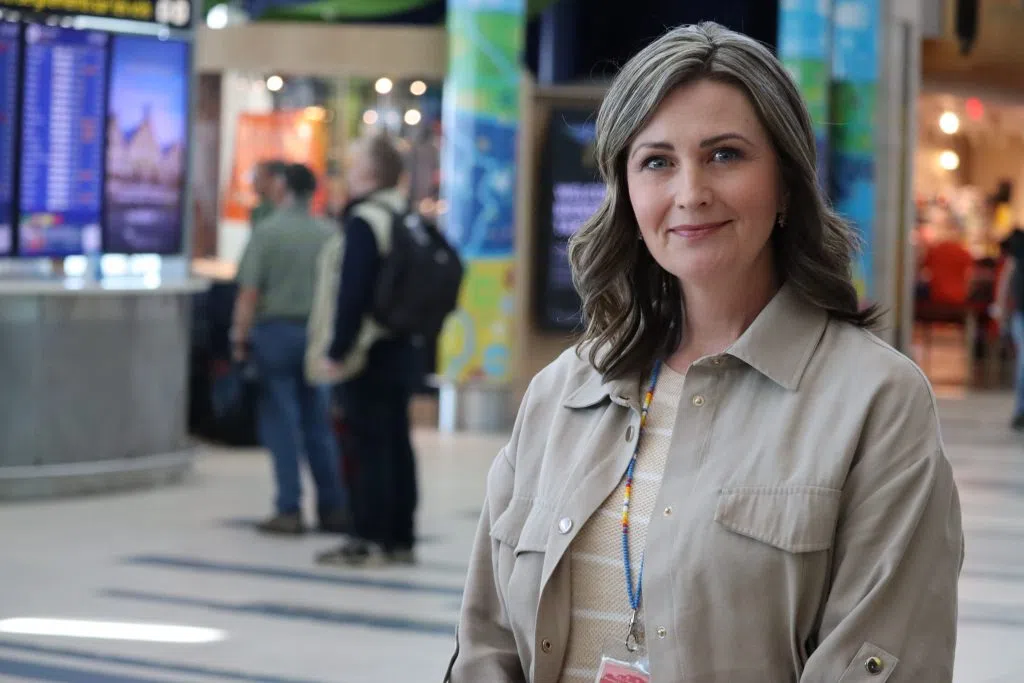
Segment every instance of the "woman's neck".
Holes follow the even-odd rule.
[[[719,287],[682,286],[685,312],[683,337],[680,345],[668,360],[668,365],[678,372],[685,373],[691,364],[702,357],[720,354],[737,340],[772,299],[781,286],[773,270],[765,276],[746,279],[742,284],[738,278],[734,287]]]

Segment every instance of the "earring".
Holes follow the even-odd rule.
[[[780,212],[777,216],[777,224],[779,228],[784,228],[786,224],[786,216],[784,212]]]

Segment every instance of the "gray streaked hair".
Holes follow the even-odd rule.
[[[755,40],[714,23],[677,27],[643,49],[624,66],[610,87],[597,116],[596,163],[608,189],[602,205],[571,239],[569,250],[574,282],[581,296],[586,327],[577,349],[608,379],[648,372],[657,358],[667,356],[678,347],[685,331],[684,303],[678,280],[659,266],[637,236],[639,228],[629,199],[625,164],[630,146],[668,95],[680,86],[705,79],[735,86],[747,96],[766,131],[779,160],[781,181],[788,198],[785,225],[775,227],[771,239],[776,269],[804,300],[829,312],[832,316],[867,328],[875,323],[879,312],[873,307],[861,310],[851,276],[851,262],[859,242],[853,229],[831,209],[817,182],[815,138],[808,110],[793,80],[769,49]]]
[[[390,136],[383,134],[378,134],[367,138],[364,142],[368,156],[372,163],[380,189],[390,189],[398,186],[405,168],[405,162],[403,156],[396,143]]]

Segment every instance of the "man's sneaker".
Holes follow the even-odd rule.
[[[265,521],[258,524],[257,528],[261,533],[279,535],[301,535],[306,531],[300,513],[286,513],[276,515]]]
[[[367,542],[357,539],[351,539],[337,548],[317,555],[316,562],[323,565],[356,567],[379,566],[385,563],[386,559],[384,554],[377,548]]]

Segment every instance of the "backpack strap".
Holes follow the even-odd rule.
[[[373,233],[381,256],[386,256],[391,252],[393,231],[396,223],[402,217],[395,210],[384,202],[369,199],[362,202],[354,208],[353,215],[366,221]]]

